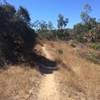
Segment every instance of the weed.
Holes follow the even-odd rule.
[[[92,52],[87,53],[81,54],[81,56],[92,62],[96,64],[100,64],[100,55]]]
[[[57,53],[61,55],[63,54],[63,50],[59,49],[58,51],[57,49]]]
[[[100,43],[94,43],[90,44],[90,47],[96,50],[100,50]]]
[[[76,46],[76,44],[72,43],[70,44],[74,49]]]

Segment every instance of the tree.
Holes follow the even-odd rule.
[[[16,12],[16,8],[15,10],[14,6],[11,5],[7,3],[8,4],[4,4],[2,5],[1,3],[0,7],[1,11],[0,10],[1,14],[2,18],[3,17],[2,19],[5,19],[3,18],[7,19],[12,18]]]
[[[47,29],[47,25],[46,21],[42,20],[40,23],[40,30],[42,31],[46,31]]]
[[[54,27],[53,28],[53,23],[50,21],[48,21],[47,28],[48,26],[48,30],[52,30]]]
[[[97,24],[96,18],[90,18],[89,22],[87,23],[90,25],[91,29],[95,27]]]
[[[84,5],[84,10],[88,15],[92,10],[92,8],[91,7],[88,3]]]
[[[8,0],[0,0],[0,4],[2,4],[2,2],[5,4],[9,3],[6,1]]]
[[[40,21],[38,20],[36,20],[32,25],[33,28],[38,32],[38,31],[40,28]]]
[[[3,0],[4,3],[7,4],[7,0]]]
[[[11,30],[10,29],[12,28],[9,28],[11,21],[13,21],[16,11],[14,7],[14,6],[11,5],[7,3],[8,4],[1,4],[0,7],[0,31],[1,33],[7,31],[8,31],[8,28],[10,32]]]
[[[95,38],[96,30],[97,23],[96,18],[94,18],[89,15],[92,10],[91,6],[89,4],[85,4],[84,7],[83,12],[82,10],[80,17],[81,15],[82,23],[79,25],[75,25],[74,30],[78,35],[77,35],[79,40],[81,40],[84,41],[82,40],[88,41],[92,41],[93,40],[94,42]]]
[[[59,13],[57,22],[58,24],[57,23],[58,29],[62,29],[61,30],[65,28],[67,26],[68,22],[68,18],[63,19],[65,18],[64,17],[61,13],[60,15]]]
[[[23,7],[21,5],[18,11],[17,15],[21,17],[20,18],[24,20],[25,22],[29,23],[31,19],[27,10],[28,9],[26,9]]]
[[[92,10],[91,6],[88,4],[86,4],[85,3],[84,8],[80,15],[83,22],[85,24],[89,22],[90,18],[89,14]]]
[[[26,20],[20,20],[20,16],[21,18],[22,16],[20,13],[19,16],[16,16],[16,12],[18,15],[18,13],[15,9],[15,7],[7,3],[8,4],[1,4],[0,7],[0,51],[1,55],[0,53],[0,58],[3,58],[5,59],[5,62],[10,62],[15,63],[15,61],[19,61],[20,59],[18,58],[24,57],[26,60],[25,55],[27,55],[27,52],[33,52],[32,50],[36,43],[37,34],[34,31],[30,26],[29,24],[24,21]],[[4,61],[3,59],[2,61]],[[1,65],[1,62],[0,63]],[[1,61],[1,59],[0,60]]]
[[[73,28],[74,32],[75,35],[83,33],[85,30],[83,29],[83,25],[81,23],[77,23],[79,24],[74,25],[74,30]]]
[[[57,30],[56,35],[56,39],[66,40],[65,39],[65,37],[68,36],[67,33],[67,29],[65,32],[65,27],[67,26],[68,22],[68,18],[63,18],[65,17],[61,14],[58,15],[57,25],[59,30]],[[66,37],[66,39],[67,39],[67,38]]]

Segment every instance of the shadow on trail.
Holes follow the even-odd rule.
[[[28,62],[31,67],[32,68],[36,68],[41,74],[47,74],[54,73],[52,72],[58,69],[57,66],[57,62],[55,61],[50,60],[47,58],[43,56],[39,55],[37,55],[37,54],[33,52],[29,54],[28,53],[29,59],[27,57],[28,61]],[[34,67],[34,66],[35,66],[36,67]]]
[[[31,52],[26,52],[22,55],[24,55],[23,58],[25,60],[19,60],[19,57],[17,60],[16,57],[12,56],[14,57],[8,57],[9,61],[8,60],[4,61],[6,62],[6,65],[3,64],[0,68],[1,69],[6,69],[10,67],[12,64],[14,66],[18,65],[19,66],[24,65],[25,67],[29,67],[37,69],[41,74],[47,74],[51,73],[56,70],[57,70],[57,65],[56,61],[52,61],[43,56],[39,55],[35,54],[37,53]],[[9,67],[7,67],[8,65]]]
[[[58,69],[57,66],[57,62],[56,61],[52,61],[43,56],[37,55],[36,55],[34,60],[36,64],[37,67],[38,65],[38,68],[37,68],[40,72],[42,74],[49,74]]]

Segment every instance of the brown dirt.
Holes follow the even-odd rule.
[[[59,87],[58,86],[56,81],[55,80],[55,74],[53,73],[54,74],[49,74],[42,77],[41,81],[40,90],[38,96],[38,100],[60,100],[60,94],[58,90]]]
[[[89,52],[89,50],[92,51],[92,50],[84,46],[84,48],[79,46],[75,48],[73,48],[65,42],[61,42],[62,41],[58,42],[47,42],[46,44],[48,49],[47,49],[49,53],[52,57],[58,61],[59,61],[62,63],[58,66],[60,66],[60,68],[57,72],[56,77],[55,75],[57,81],[59,85],[59,89],[58,92],[60,92],[60,100],[99,100],[100,98],[100,66],[96,64],[90,62],[85,59],[81,58],[79,55],[80,52],[84,52],[85,51]],[[61,54],[56,51],[61,50],[63,51],[63,54]],[[53,48],[52,46],[53,43]]]
[[[0,100],[100,100],[100,66],[96,64],[90,62],[84,59],[79,56],[79,53],[86,51],[88,52],[90,49],[81,47],[77,46],[79,47],[74,48],[69,45],[65,42],[50,42],[46,41],[43,48],[39,47],[44,56],[51,60],[55,60],[60,61],[60,64],[58,66],[59,68],[60,69],[50,74],[42,75],[37,71],[34,69],[29,68],[25,68],[21,66],[13,67],[11,67],[7,70],[0,70]],[[62,50],[63,52],[61,55],[58,51],[58,50]]]

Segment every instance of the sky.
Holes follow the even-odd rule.
[[[53,21],[52,22],[56,28],[57,24],[57,19],[59,14],[65,15],[64,16],[64,17],[69,19],[69,22],[67,26],[68,28],[72,28],[73,26],[74,25],[80,22],[81,22],[80,14],[83,9],[84,4],[89,3],[91,5],[92,9],[91,16],[96,17],[98,20],[100,17],[100,0],[6,0],[11,4],[13,4],[16,8],[17,10],[20,5],[24,7],[28,10],[31,17],[32,21],[33,22],[37,20]]]

